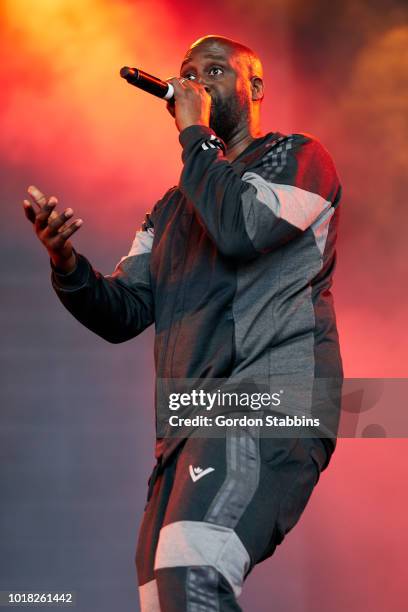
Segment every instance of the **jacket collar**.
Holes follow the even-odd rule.
[[[279,141],[279,142],[287,136],[285,134],[278,132],[268,132],[267,134],[259,138],[254,139],[242,153],[230,163],[236,171],[240,175],[251,166],[255,164],[264,156],[267,151]]]

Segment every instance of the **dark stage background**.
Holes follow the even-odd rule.
[[[23,214],[22,200],[30,183],[58,196],[62,207],[71,206],[85,224],[74,237],[75,246],[103,273],[110,273],[121,256],[126,254],[145,213],[178,179],[182,162],[177,130],[163,102],[127,86],[117,75],[121,65],[134,65],[164,78],[177,75],[184,52],[193,41],[206,34],[220,34],[238,39],[256,50],[264,61],[266,95],[263,105],[264,131],[309,132],[321,140],[335,159],[344,188],[334,292],[346,377],[407,377],[407,204],[408,6],[404,0],[376,1],[223,0],[219,2],[63,0],[3,0],[1,7],[0,119],[1,197],[1,274],[0,561],[0,590],[76,590],[78,612],[138,611],[134,555],[137,533],[145,502],[147,478],[153,466],[153,328],[124,345],[110,345],[84,328],[65,311],[51,288],[49,261]],[[301,520],[274,555],[251,573],[239,602],[249,612],[345,612],[405,611],[407,598],[406,561],[407,443],[405,439],[340,439],[329,469],[324,473]]]

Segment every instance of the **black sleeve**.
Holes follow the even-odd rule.
[[[278,154],[279,166],[271,179],[254,172],[245,172],[241,179],[225,156],[225,145],[212,129],[201,125],[191,125],[179,133],[179,140],[183,148],[182,157],[184,166],[180,178],[179,186],[184,195],[191,201],[203,225],[218,248],[225,256],[245,261],[275,249],[298,237],[309,227],[316,228],[324,217],[332,214],[339,198],[340,185],[333,161],[327,151],[317,139],[305,134],[291,134],[278,148],[283,151]],[[272,168],[278,161],[268,160]]]
[[[67,310],[81,323],[89,329],[109,342],[114,343],[124,342],[138,335],[147,327],[154,322],[154,303],[150,280],[149,263],[154,234],[154,226],[151,214],[147,214],[141,229],[137,231],[128,255],[122,257],[111,275],[104,275],[94,269],[86,257],[74,250],[77,260],[75,269],[68,274],[63,274],[54,267],[50,258],[52,285],[58,297]]]

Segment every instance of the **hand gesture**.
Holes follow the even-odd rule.
[[[26,200],[23,201],[24,209],[26,217],[33,224],[35,233],[46,249],[55,267],[65,273],[71,272],[76,267],[76,258],[72,247],[72,243],[68,239],[83,223],[82,219],[78,219],[69,224],[67,223],[73,214],[73,210],[70,208],[65,209],[62,213],[58,213],[54,208],[58,202],[57,198],[53,196],[47,198],[39,189],[34,186],[30,186],[27,191],[31,198],[33,204]]]

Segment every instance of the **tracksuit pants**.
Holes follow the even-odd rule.
[[[188,437],[163,466],[158,459],[150,477],[147,501],[139,532],[135,559],[142,612],[225,612],[242,610],[237,601],[245,579],[255,565],[272,555],[275,549],[298,521],[319,479],[320,473],[330,462],[325,446],[319,438],[262,438],[256,427],[236,427],[227,429],[224,438]]]

